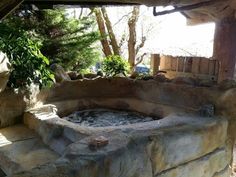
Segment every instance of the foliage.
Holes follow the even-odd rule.
[[[129,70],[129,63],[124,59],[120,56],[118,55],[111,55],[107,57],[106,57],[103,62],[102,65],[102,70],[105,74],[107,76],[115,76],[119,74],[122,74],[126,76],[126,74]]]
[[[43,86],[47,86],[52,82],[54,78],[48,68],[49,61],[40,51],[40,44],[30,39],[28,35],[25,31],[12,28],[0,22],[0,50],[7,54],[12,65],[12,69],[8,84],[10,87],[17,88],[29,85],[32,83],[37,84],[41,87]]]
[[[155,78],[153,76],[148,73],[138,73],[135,79],[142,80],[149,80]]]
[[[95,19],[91,16],[85,16],[80,19],[76,19],[69,16],[64,9],[53,9],[49,10],[44,10],[34,11],[36,10],[19,11],[4,22],[13,26],[17,29],[23,29],[29,32],[32,36],[34,38],[42,42],[42,46],[41,51],[46,57],[48,57],[51,63],[57,63],[64,67],[67,70],[74,70],[78,71],[86,69],[96,62],[99,57],[99,54],[95,45],[96,42],[100,39],[99,32],[95,28]]]

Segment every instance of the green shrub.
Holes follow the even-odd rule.
[[[12,65],[12,69],[8,84],[11,88],[17,88],[21,87],[28,86],[33,83],[39,85],[40,87],[45,86],[49,86],[52,82],[54,78],[49,69],[49,62],[47,58],[40,52],[40,43],[36,41],[32,41],[28,36],[26,32],[21,30],[17,30],[1,23],[0,26],[0,50],[5,53],[6,53]]]
[[[129,70],[130,66],[129,68],[129,63],[124,59],[120,56],[116,55],[112,55],[107,57],[103,60],[102,66],[102,70],[105,74],[105,75],[110,77],[111,76],[115,76],[119,74],[124,74],[122,75],[126,76],[126,74]]]
[[[35,10],[29,9],[29,5],[28,7],[23,5],[13,13],[3,20],[3,23],[16,29],[22,29],[26,31],[31,35],[31,39],[36,39],[41,41],[42,45],[41,50],[42,54],[48,58],[51,63],[55,63],[60,65],[67,71],[71,71],[84,72],[81,70],[85,70],[96,63],[100,58],[99,48],[97,47],[97,43],[101,39],[100,34],[96,27],[96,20],[92,15],[84,16],[78,19],[68,15],[67,9],[60,8],[40,10]]]

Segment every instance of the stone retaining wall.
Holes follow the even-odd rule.
[[[48,91],[43,91],[37,98],[46,104],[41,108],[32,109],[27,112],[24,117],[25,124],[36,131],[42,138],[44,142],[62,156],[54,164],[48,164],[47,167],[40,167],[24,174],[24,176],[41,176],[47,173],[47,176],[60,176],[101,177],[212,177],[229,177],[230,171],[229,166],[232,157],[230,147],[227,141],[228,122],[225,118],[216,116],[211,118],[203,117],[199,116],[198,109],[205,104],[215,104],[218,111],[217,100],[222,97],[223,92],[217,88],[206,88],[194,87],[186,85],[177,85],[166,83],[160,83],[153,81],[137,81],[119,78],[114,79],[99,79],[92,81],[77,81],[65,82]],[[165,117],[160,120],[127,126],[96,128],[83,127],[64,120],[59,117],[70,113],[77,110],[101,107],[126,110],[133,110],[151,115]],[[91,150],[88,146],[91,139],[103,135],[110,141],[108,145],[95,151]]]
[[[236,93],[234,89],[223,90],[217,87],[208,88],[204,87],[194,87],[190,85],[178,85],[170,83],[160,83],[153,80],[147,81],[138,81],[121,78],[113,79],[101,79],[85,81],[76,81],[64,82],[49,90],[42,91],[37,97],[38,102],[42,102],[45,106],[28,109],[24,116],[24,123],[40,135],[45,144],[62,156],[53,163],[43,165],[22,174],[17,174],[12,176],[24,177],[29,176],[46,176],[50,177],[59,176],[102,177],[212,177],[229,177],[229,167],[232,156],[231,147],[233,138],[229,136],[233,127],[231,123],[234,117],[231,115],[236,115],[233,108],[235,104],[233,98]],[[58,116],[63,116],[77,110],[101,107],[126,110],[132,110],[164,118],[163,119],[154,121],[126,126],[99,128],[82,127],[62,119]],[[91,150],[88,146],[91,140],[99,136],[105,136],[109,141],[108,145],[95,151]],[[210,104],[215,105],[217,114],[210,118],[199,116],[199,108],[206,104]],[[229,119],[229,124],[225,117]],[[21,108],[24,110],[24,104]]]
[[[69,176],[90,177],[170,177],[193,177],[229,177],[229,167],[231,156],[230,152],[226,145],[228,123],[226,119],[217,117],[209,118],[183,114],[175,115],[170,115],[158,121],[134,124],[131,126],[122,126],[115,128],[111,127],[107,128],[86,128],[63,120],[58,117],[52,109],[48,110],[44,109],[34,109],[25,114],[25,123],[41,135],[45,143],[61,155],[57,161],[48,167],[54,167],[49,169],[43,166],[28,172],[15,176],[42,176],[45,174],[50,177],[59,176]],[[95,150],[89,149],[89,143],[93,138],[104,136],[109,140],[109,145]]]

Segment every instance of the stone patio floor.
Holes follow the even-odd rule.
[[[59,156],[59,155],[47,147],[36,133],[28,128],[24,125],[20,124],[21,125],[16,125],[8,128],[0,129],[0,177],[5,174],[9,175],[16,172],[20,172],[25,170],[29,170],[40,165],[55,161]]]

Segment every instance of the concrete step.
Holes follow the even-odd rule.
[[[55,152],[51,150],[48,146],[44,144],[40,138],[36,133],[25,126],[26,125],[16,125],[8,128],[0,129],[0,167],[5,174],[10,175],[18,172],[23,171],[29,170],[40,165],[52,162],[59,158],[59,155]]]

